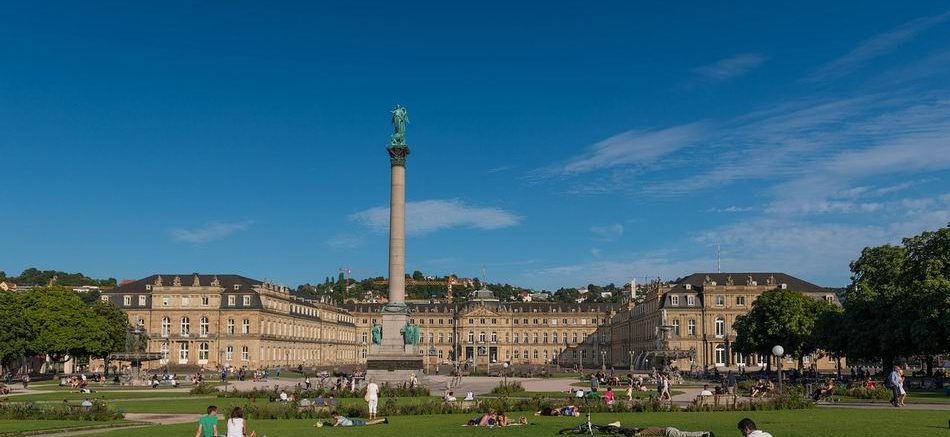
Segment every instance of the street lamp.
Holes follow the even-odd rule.
[[[782,374],[783,361],[782,358],[785,352],[783,346],[777,345],[772,348],[772,354],[776,357],[778,369],[778,391],[781,392],[782,390],[783,379]]]
[[[634,369],[634,352],[633,350],[629,350],[628,352],[629,358],[629,370],[632,372]]]
[[[606,350],[601,350],[601,359],[602,371],[606,371],[606,354],[607,354]]]
[[[503,363],[503,385],[507,387],[508,376],[508,372],[509,364],[507,361]]]

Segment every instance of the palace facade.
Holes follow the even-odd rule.
[[[544,365],[600,367],[603,360],[609,360],[609,323],[614,307],[609,304],[573,304],[546,302],[501,302],[488,290],[478,290],[470,301],[462,303],[407,303],[411,311],[411,322],[421,330],[419,352],[428,366],[454,362],[457,357],[478,367],[508,362],[514,365]],[[383,304],[357,303],[342,306],[354,315],[359,338],[361,362],[365,362],[371,337],[372,324],[381,322],[380,310]]]
[[[614,362],[620,367],[647,368],[662,362],[684,369],[740,368],[746,366],[758,368],[765,365],[770,358],[775,365],[774,357],[746,356],[731,350],[736,334],[733,325],[737,317],[749,312],[753,303],[763,292],[776,289],[789,289],[801,292],[814,298],[840,304],[834,291],[782,273],[694,273],[674,283],[654,283],[647,285],[645,295],[617,311],[611,322],[612,356],[621,359]],[[833,369],[837,365],[832,358],[805,357],[806,366],[814,364],[821,370]],[[793,362],[789,357],[787,363],[791,366]]]
[[[291,295],[290,288],[237,275],[161,274],[126,283],[102,293],[102,299],[111,302],[127,313],[131,325],[148,335],[147,352],[161,353],[161,360],[144,363],[145,368],[168,366],[172,368],[211,368],[228,367],[256,369],[266,367],[303,365],[309,367],[355,364],[358,359],[357,335],[353,317],[347,310]]]

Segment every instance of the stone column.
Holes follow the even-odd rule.
[[[403,306],[405,301],[405,164],[405,157],[408,153],[408,148],[389,148],[392,163],[391,172],[390,236],[389,241],[389,306]]]
[[[405,312],[405,176],[405,161],[410,152],[408,146],[392,146],[386,149],[390,154],[391,166],[391,191],[390,214],[389,265],[389,301],[385,308],[386,312]]]

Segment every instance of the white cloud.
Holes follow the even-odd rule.
[[[453,228],[471,228],[488,230],[505,228],[518,225],[522,218],[501,208],[471,206],[457,199],[431,200],[407,202],[406,207],[406,230],[409,235],[421,235],[441,230]],[[387,232],[389,227],[389,207],[379,206],[352,214],[349,218],[368,227],[376,232]]]
[[[590,251],[591,255],[596,258],[598,258],[602,256],[602,249],[598,248],[591,248]]]
[[[734,213],[754,211],[757,208],[751,207],[741,207],[733,205],[725,208],[722,208],[709,210],[709,212],[730,213]]]
[[[624,231],[624,225],[617,223],[604,226],[592,226],[588,229],[593,235],[595,239],[605,241],[611,241],[621,237]]]
[[[247,230],[254,222],[250,220],[238,222],[211,222],[200,228],[194,229],[173,229],[169,232],[173,240],[183,242],[197,244],[201,244],[224,238],[238,232]]]
[[[745,54],[739,54],[726,58],[720,60],[711,64],[694,68],[691,70],[694,75],[703,80],[710,81],[723,81],[741,76],[758,67],[767,59],[760,54],[747,53]]]
[[[334,249],[355,249],[363,246],[365,241],[358,235],[346,233],[342,233],[334,236],[324,242],[325,245]]]
[[[884,55],[891,52],[904,43],[914,38],[922,32],[942,23],[949,17],[950,13],[945,13],[936,16],[920,18],[904,24],[890,31],[870,38],[863,41],[855,48],[843,56],[820,67],[807,76],[805,80],[809,82],[817,82],[837,78],[848,74],[870,60]]]
[[[701,137],[704,129],[703,123],[690,123],[659,130],[647,131],[632,130],[618,134],[600,141],[590,146],[585,154],[571,159],[566,163],[556,168],[556,173],[573,174],[627,165],[648,164],[666,155],[688,146]]]

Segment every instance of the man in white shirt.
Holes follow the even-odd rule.
[[[379,397],[379,393],[380,387],[371,379],[368,385],[367,383],[365,399],[367,401],[369,412],[369,419],[371,420],[376,418],[377,413],[377,409]]]
[[[750,437],[772,437],[771,434],[764,431],[758,430],[755,424],[752,420],[748,418],[743,418],[737,425],[739,429],[743,436]]]
[[[699,394],[699,396],[713,396],[713,394],[709,389],[709,388],[708,384],[704,384],[703,389]]]

